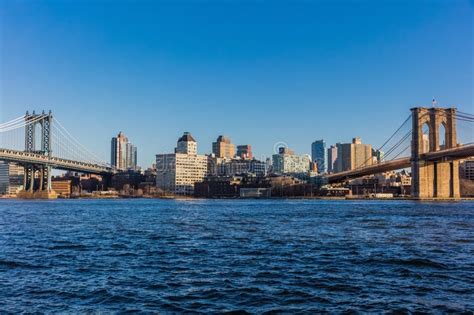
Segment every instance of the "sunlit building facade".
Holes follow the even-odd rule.
[[[279,153],[272,156],[272,169],[273,173],[280,174],[285,174],[304,173],[308,172],[310,168],[311,158],[309,155],[297,155],[291,150],[287,148],[280,148]]]
[[[156,154],[156,185],[158,189],[178,195],[192,195],[194,192],[194,184],[197,182],[202,182],[208,171],[208,157],[204,155],[197,155],[197,143],[189,132],[186,132],[178,141],[175,153],[167,154]]]
[[[373,164],[372,151],[372,146],[369,144],[362,144],[361,138],[353,138],[352,143],[337,143],[337,153],[336,168],[335,172],[339,172],[344,171],[353,170],[360,167],[372,165]]]
[[[235,155],[235,147],[233,143],[232,145],[230,138],[226,136],[222,135],[217,138],[216,142],[212,142],[212,152],[216,157],[221,158],[233,158]]]

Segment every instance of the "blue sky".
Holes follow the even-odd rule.
[[[251,143],[257,156],[272,155],[274,143],[284,142],[299,153],[310,153],[310,142],[322,138],[329,144],[350,141],[353,136],[361,136],[364,142],[379,146],[408,115],[410,106],[429,105],[434,96],[440,106],[453,105],[466,112],[474,113],[473,90],[473,2],[460,0],[404,1],[200,1],[10,1],[0,0],[0,122],[18,117],[28,109],[50,109],[68,130],[99,156],[109,160],[110,138],[121,130],[138,146],[139,162],[144,168],[151,164],[156,153],[171,152],[183,131],[189,131],[196,137],[200,153],[211,152],[211,143],[220,134],[227,134],[235,144]]]

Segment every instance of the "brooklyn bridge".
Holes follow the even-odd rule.
[[[411,196],[415,199],[460,199],[459,184],[459,160],[474,156],[473,132],[469,133],[466,143],[459,143],[457,126],[459,122],[471,124],[474,120],[474,115],[457,111],[457,108],[421,107],[411,108],[410,116],[391,134],[380,148],[385,150],[385,158],[373,165],[362,165],[354,169],[324,176],[328,183],[336,183],[359,177],[395,170],[411,168],[412,178]],[[4,123],[0,124],[0,160],[21,165],[24,169],[23,191],[18,193],[19,197],[28,198],[54,198],[55,194],[51,187],[51,171],[55,169],[101,175],[107,177],[121,170],[117,169],[99,158],[72,135],[68,131],[50,112],[30,113]],[[409,129],[406,133],[402,127],[409,125]]]

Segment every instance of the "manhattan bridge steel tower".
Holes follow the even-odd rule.
[[[25,117],[26,124],[25,129],[25,152],[40,154],[50,157],[52,152],[51,147],[51,139],[52,141],[51,133],[53,117],[51,111],[48,113],[43,112],[37,115],[34,111],[31,115],[27,110]],[[47,165],[45,166],[41,166],[31,164],[27,165],[24,165],[25,172],[24,179],[24,191],[27,192],[32,193],[36,191],[45,192],[51,192],[51,167]],[[37,146],[38,137],[36,133],[38,132],[38,125],[40,128],[40,147]],[[35,174],[38,170],[39,183],[35,183]]]

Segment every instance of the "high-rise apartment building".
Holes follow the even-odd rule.
[[[15,194],[23,188],[24,172],[24,168],[16,164],[3,161],[0,161],[0,194]]]
[[[118,133],[117,137],[113,137],[111,141],[111,165],[116,167],[117,169],[121,169],[123,170],[127,168],[127,164],[126,145],[128,142],[128,138],[121,132]]]
[[[189,132],[185,132],[183,136],[179,138],[175,152],[170,154],[156,154],[156,184],[159,189],[181,195],[192,195],[194,192],[194,183],[203,181],[207,173],[207,156],[197,154],[197,143]]]
[[[372,146],[369,144],[362,144],[361,138],[353,138],[352,143],[337,144],[337,153],[336,168],[335,172],[339,172],[343,171],[352,170],[361,167],[371,165],[373,164],[372,153]]]
[[[311,159],[309,155],[297,155],[291,150],[287,148],[280,148],[279,153],[272,156],[273,163],[273,172],[279,174],[283,174],[304,173],[309,171],[310,167]]]
[[[232,145],[230,138],[226,136],[222,135],[217,138],[216,142],[212,142],[212,151],[215,156],[219,158],[233,158],[235,155],[235,147],[233,143]]]
[[[117,136],[112,138],[111,143],[111,164],[120,170],[133,169],[137,169],[137,148],[132,144],[128,142],[128,139],[121,131]]]
[[[334,173],[336,165],[335,165],[337,158],[337,146],[335,146],[331,145],[327,150],[327,160],[328,164],[327,165],[327,169],[328,173]]]
[[[326,172],[327,163],[326,150],[326,144],[324,140],[318,140],[314,142],[313,142],[311,146],[312,162],[315,162],[317,166],[317,172],[321,174]]]
[[[236,155],[242,159],[250,159],[250,161],[253,157],[251,145],[238,145],[237,148],[237,153]]]
[[[133,170],[137,169],[137,147],[134,145],[130,143],[127,143],[126,145],[126,149],[127,161],[126,161],[128,170],[129,169],[133,169]]]

